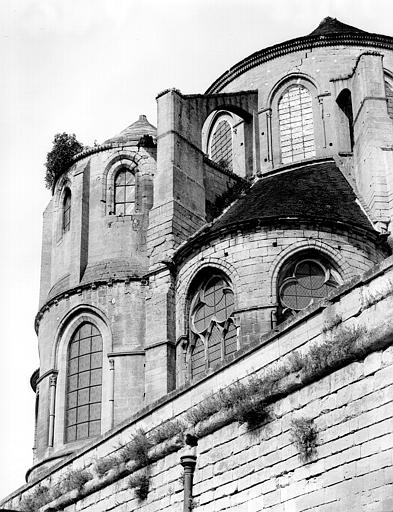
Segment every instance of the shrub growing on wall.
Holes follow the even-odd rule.
[[[311,459],[314,454],[315,454],[316,450],[317,435],[318,435],[316,428],[312,419],[308,418],[298,418],[292,420],[291,431],[291,436],[292,440],[299,451],[299,455],[301,459],[305,462]]]
[[[76,138],[75,134],[70,135],[64,132],[56,134],[53,141],[53,149],[47,154],[45,178],[45,183],[47,188],[52,189],[57,179],[68,167],[73,157],[84,149],[84,147]]]

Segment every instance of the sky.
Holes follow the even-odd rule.
[[[225,70],[248,55],[267,46],[310,33],[326,15],[368,31],[393,36],[392,20],[393,3],[389,0],[82,0],[0,0],[0,179],[0,239],[2,249],[0,253],[0,499],[23,484],[26,470],[31,466],[34,426],[34,394],[29,385],[30,376],[39,365],[37,343],[33,325],[38,306],[42,213],[51,196],[44,184],[44,162],[57,132],[75,133],[79,141],[87,145],[101,142],[116,134],[144,114],[156,125],[156,95],[164,89],[175,87],[186,93],[202,93]]]

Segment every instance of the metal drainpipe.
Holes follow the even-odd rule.
[[[196,452],[197,441],[196,437],[186,434],[186,447],[187,449],[184,454],[180,459],[182,465],[184,469],[184,503],[183,512],[192,512],[193,482],[193,477],[197,459]]]

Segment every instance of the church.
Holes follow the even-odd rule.
[[[39,308],[35,321],[41,367],[30,378],[35,400],[34,459],[26,474],[26,484],[0,502],[3,511],[162,512],[303,512],[393,511],[393,241],[391,237],[393,210],[393,37],[367,32],[327,17],[311,33],[255,52],[225,71],[204,93],[186,95],[174,88],[157,95],[157,129],[144,115],[111,139],[77,154],[52,186],[52,197],[44,213]]]

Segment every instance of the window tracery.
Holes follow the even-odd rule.
[[[279,101],[278,106],[279,130],[280,137],[281,157],[282,163],[290,163],[315,156],[314,120],[313,119],[313,104],[312,97],[308,89],[302,85],[298,84],[291,84],[286,88]]]
[[[65,420],[65,441],[69,442],[99,435],[101,431],[101,406],[102,384],[102,358],[103,351],[102,336],[96,327],[88,322],[83,322],[75,332],[72,337],[68,348]]]
[[[191,377],[195,378],[207,369],[219,363],[228,355],[237,350],[237,330],[233,319],[234,303],[234,295],[230,284],[223,276],[213,275],[204,280],[192,299],[189,318],[191,337],[191,354],[190,359]]]
[[[306,308],[315,302],[324,298],[328,295],[330,291],[337,287],[340,279],[338,274],[326,260],[314,257],[303,257],[295,260],[284,269],[280,276],[278,289],[279,311],[279,320],[282,321],[296,313]]]

